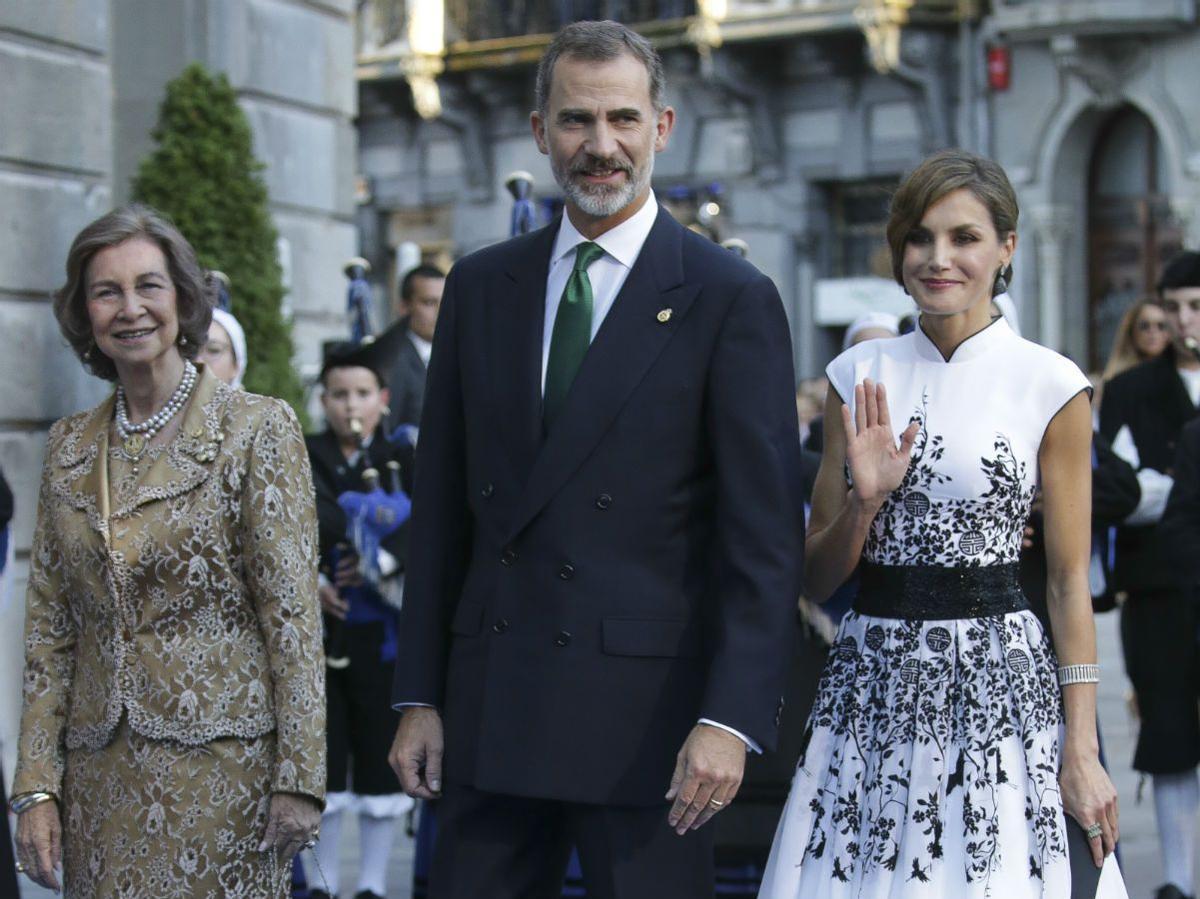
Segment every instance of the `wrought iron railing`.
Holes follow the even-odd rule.
[[[855,26],[863,21],[892,23],[949,22],[961,17],[977,18],[983,0],[358,0],[360,62],[369,62],[372,68],[360,70],[361,77],[374,77],[372,73],[395,71],[379,61],[390,58],[398,61],[411,52],[412,22],[421,19],[428,34],[431,16],[437,30],[434,55],[446,55],[448,67],[457,67],[455,60],[476,59],[480,64],[524,63],[537,56],[535,45],[544,45],[547,36],[569,22],[591,18],[612,18],[639,28],[657,41],[703,43],[710,36],[734,40],[793,32]]]
[[[612,19],[633,24],[664,20],[680,19],[696,14],[696,0],[540,0],[446,0],[446,30],[448,43],[459,40],[476,41],[554,32],[565,24],[583,19]]]

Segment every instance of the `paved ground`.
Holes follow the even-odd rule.
[[[1098,700],[1110,770],[1119,792],[1121,805],[1122,858],[1131,899],[1149,899],[1160,882],[1160,864],[1158,854],[1152,801],[1148,784],[1145,799],[1139,805],[1135,800],[1138,777],[1130,768],[1136,727],[1127,712],[1126,699],[1127,683],[1123,676],[1120,658],[1116,614],[1108,614],[1097,618],[1099,657],[1104,671]],[[412,840],[399,832],[391,866],[390,899],[408,899],[410,892],[412,861]],[[351,898],[355,886],[356,828],[352,825],[343,828],[342,899]],[[26,885],[21,899],[51,899],[52,893]]]

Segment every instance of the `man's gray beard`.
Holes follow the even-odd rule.
[[[562,171],[552,165],[553,173],[567,200],[572,203],[587,215],[599,218],[607,217],[615,214],[628,206],[649,187],[653,170],[654,156],[652,152],[641,172],[634,170],[624,186],[613,189],[601,186],[591,192],[583,183],[572,180],[570,171]]]

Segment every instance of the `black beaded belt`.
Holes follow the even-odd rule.
[[[885,566],[862,562],[859,569],[860,588],[852,609],[859,614],[876,617],[925,620],[974,618],[1001,615],[1028,609],[1029,604],[1020,587],[1018,577],[1018,562],[982,567]]]

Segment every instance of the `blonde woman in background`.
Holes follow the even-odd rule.
[[[1162,309],[1154,298],[1142,298],[1135,303],[1123,315],[1102,376],[1105,382],[1140,363],[1158,356],[1170,342],[1169,325]]]

